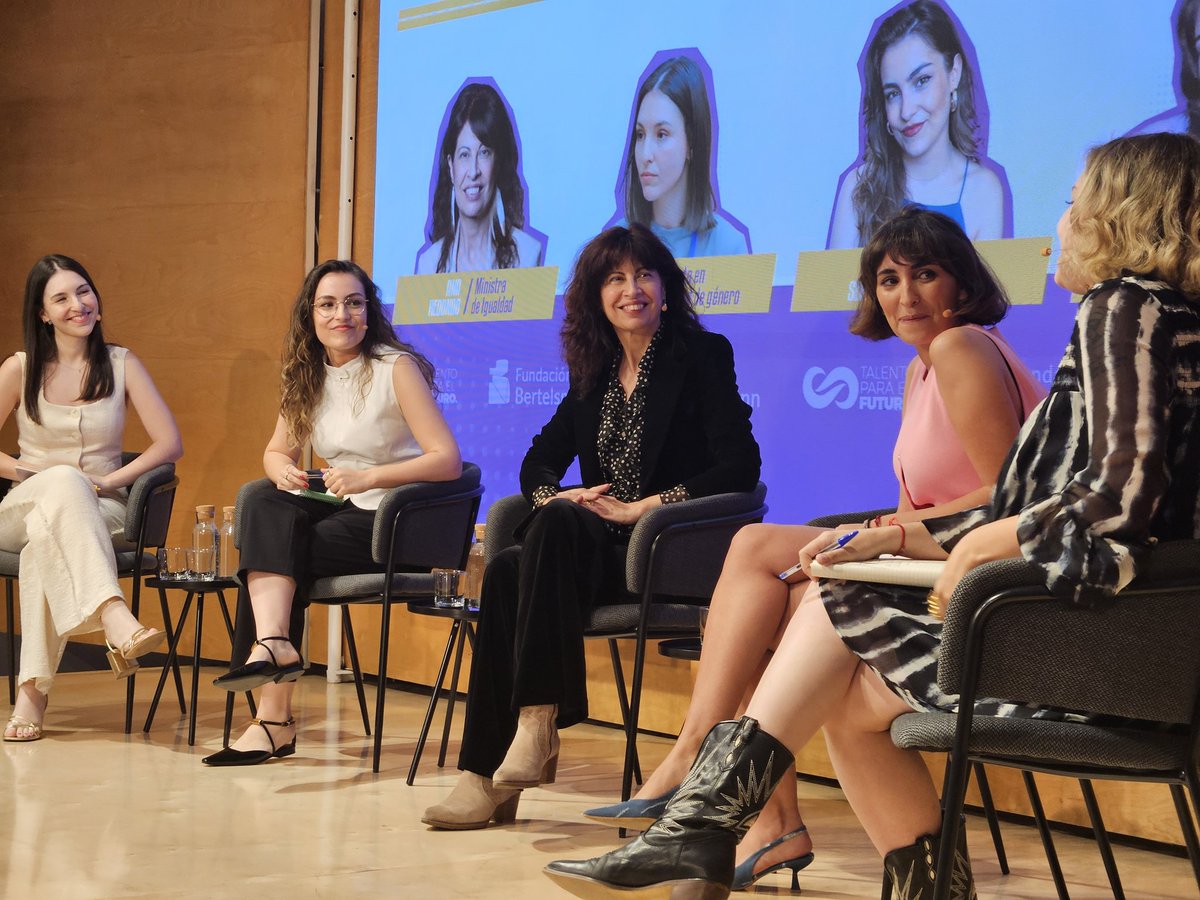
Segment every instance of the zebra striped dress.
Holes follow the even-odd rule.
[[[1027,419],[1000,475],[991,505],[925,521],[932,535],[948,551],[971,529],[996,519],[1017,515],[1021,555],[1042,571],[1048,589],[1065,602],[1088,606],[1110,599],[1136,575],[1140,555],[1152,539],[1200,538],[1200,305],[1161,283],[1130,276],[1097,283],[1082,301],[1071,338],[1049,394]],[[846,581],[824,581],[821,594],[831,620],[845,643],[916,710],[955,710],[957,698],[938,689],[936,671],[941,622],[927,614],[924,591]],[[975,707],[980,714],[1061,718],[1060,712],[981,699]]]

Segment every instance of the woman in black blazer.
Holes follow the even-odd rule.
[[[554,781],[559,743],[557,731],[587,718],[583,628],[594,605],[624,594],[624,558],[630,532],[642,515],[662,504],[724,492],[753,490],[760,472],[760,452],[751,432],[750,410],[738,393],[729,340],[705,331],[694,312],[691,287],[666,246],[643,225],[606,229],[580,252],[566,295],[562,340],[572,388],[525,455],[520,475],[522,492],[536,509],[517,531],[518,544],[497,556],[485,574],[460,763],[463,774],[447,800],[426,810],[422,821],[435,827],[462,830],[513,820],[521,789]],[[585,487],[562,489],[558,483],[576,456]]]

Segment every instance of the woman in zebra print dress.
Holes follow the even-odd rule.
[[[824,552],[831,535],[814,540],[801,555],[828,564],[898,552],[917,558],[949,560],[934,592],[948,598],[966,571],[988,560],[1022,557],[1042,570],[1047,588],[1066,603],[1089,605],[1116,596],[1137,574],[1139,559],[1152,540],[1200,537],[1200,143],[1187,135],[1157,134],[1118,139],[1092,150],[1058,229],[1063,250],[1055,281],[1084,295],[1069,345],[1049,395],[1021,429],[990,506],[899,528],[865,530],[841,550]],[[627,889],[690,879],[723,885],[733,853],[712,834],[745,831],[795,751],[822,727],[844,791],[890,871],[913,870],[919,882],[931,869],[911,864],[925,853],[941,823],[937,792],[919,754],[894,747],[888,730],[892,719],[912,709],[954,709],[955,698],[940,694],[934,678],[941,626],[918,593],[888,586],[826,581],[813,588],[802,602],[741,723],[721,723],[710,734],[692,771],[659,821],[637,841],[594,861],[551,863],[550,874],[570,889],[580,882]],[[1035,710],[983,701],[982,713],[1031,716]],[[961,876],[954,896],[974,897],[965,854],[960,854]],[[912,880],[905,896],[926,896]]]

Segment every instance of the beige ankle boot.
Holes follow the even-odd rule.
[[[486,828],[493,818],[498,825],[514,821],[520,794],[520,790],[496,790],[491,779],[464,770],[449,796],[442,803],[429,807],[425,812],[421,821],[435,828],[449,830],[469,830]]]
[[[494,785],[499,788],[516,789],[554,783],[560,744],[555,722],[557,711],[556,704],[520,707],[516,734],[503,761],[492,777]]]

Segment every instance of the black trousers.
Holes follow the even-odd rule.
[[[586,672],[582,632],[593,608],[601,602],[625,602],[630,596],[624,589],[625,543],[612,534],[599,516],[570,501],[553,501],[537,511],[526,527],[521,544],[501,552],[485,570],[459,767],[490,778],[503,759],[516,731],[517,710],[524,705],[558,704],[557,727],[561,729],[587,718]]]
[[[255,495],[242,511],[242,543],[238,575],[239,587],[232,666],[238,666],[245,662],[256,636],[254,616],[246,585],[246,572],[259,571],[289,576],[297,581],[297,594],[291,610],[289,639],[299,649],[303,634],[306,587],[311,580],[334,575],[379,572],[385,567],[372,559],[371,548],[375,511],[360,509],[349,502],[337,505],[280,491],[264,492]]]

